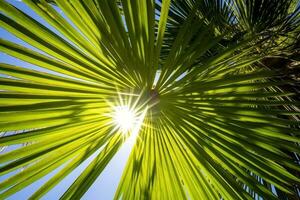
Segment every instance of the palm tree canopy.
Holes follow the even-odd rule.
[[[299,2],[292,0],[136,0],[21,0],[43,20],[38,20],[9,1],[0,0],[0,23],[3,28],[29,44],[31,49],[0,37],[0,51],[38,67],[40,71],[9,63],[0,63],[0,147],[13,146],[17,148],[0,154],[0,175],[13,174],[0,183],[0,199],[5,199],[59,168],[57,172],[29,198],[39,199],[57,185],[87,159],[92,157],[92,160],[61,197],[61,199],[79,199],[84,195],[126,141],[131,144],[132,149],[115,194],[115,199],[253,199],[260,197],[267,199],[287,198],[291,199],[299,197],[300,170],[298,157],[300,137],[298,101],[294,99],[295,93],[284,89],[298,83],[295,78],[286,78],[294,75],[299,63],[291,69],[281,70],[264,65],[261,61],[265,56],[274,55],[284,51],[294,52],[299,34]]]

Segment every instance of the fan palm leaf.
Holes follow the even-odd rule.
[[[293,94],[277,89],[287,81],[273,81],[288,73],[260,68],[256,63],[263,57],[255,52],[257,36],[253,35],[226,46],[222,45],[222,40],[227,34],[214,31],[224,22],[215,19],[207,20],[204,10],[212,5],[207,0],[189,4],[189,10],[179,24],[173,11],[182,12],[173,1],[88,0],[82,1],[63,1],[23,0],[30,9],[39,15],[46,23],[39,21],[7,1],[0,0],[0,25],[33,47],[29,48],[5,39],[0,39],[0,51],[43,69],[38,71],[9,63],[0,64],[0,101],[0,130],[5,133],[0,139],[1,146],[18,146],[13,150],[0,154],[0,175],[13,174],[0,183],[1,199],[5,199],[59,168],[57,172],[29,198],[39,199],[57,185],[81,164],[93,155],[93,159],[61,197],[61,199],[80,199],[87,191],[122,146],[128,141],[132,144],[132,149],[115,195],[115,199],[252,199],[258,195],[267,199],[277,199],[270,186],[274,186],[286,194],[296,195],[293,188],[300,180],[294,172],[300,172],[299,164],[286,152],[299,153],[299,122],[291,117],[299,115],[299,110],[286,110],[286,106],[296,106],[300,103],[287,98]],[[126,132],[114,122],[114,108],[125,105],[134,110],[137,120],[135,128]],[[225,20],[231,20],[229,6],[219,2],[212,10],[221,5]],[[171,23],[179,27],[172,31]],[[261,28],[260,23],[255,29]]]

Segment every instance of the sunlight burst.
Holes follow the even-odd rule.
[[[118,106],[114,107],[114,115],[113,119],[115,124],[125,133],[132,129],[135,125],[137,120],[136,119],[136,115],[134,111],[132,110],[127,106]]]

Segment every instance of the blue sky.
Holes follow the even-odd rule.
[[[82,199],[112,199],[115,191],[117,187],[124,167],[127,159],[131,150],[132,145],[128,145],[126,141],[117,154],[113,158],[95,182]],[[85,168],[89,163],[95,156],[97,154],[94,154],[68,176],[58,185],[43,197],[43,199],[58,199],[68,188],[76,178]],[[59,168],[54,171],[43,178],[37,181],[26,188],[13,195],[8,199],[12,200],[18,200],[27,199],[36,190],[60,169]],[[53,72],[41,68],[30,64],[0,52],[0,58],[1,62],[15,65],[20,66],[27,68],[53,73]],[[23,3],[18,0],[6,0],[20,9],[36,19],[58,34],[51,26],[47,24]],[[0,37],[3,39],[9,40],[40,52],[42,52],[33,47],[19,39],[2,28],[0,28]],[[4,176],[0,177],[0,181],[1,181],[12,175],[17,172],[13,172]]]

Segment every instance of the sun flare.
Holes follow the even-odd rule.
[[[127,132],[132,129],[133,129],[135,125],[137,120],[136,121],[136,117],[137,119],[135,111],[131,109],[127,106],[117,106],[115,107],[114,108],[114,114],[113,118],[114,122],[123,132]]]

